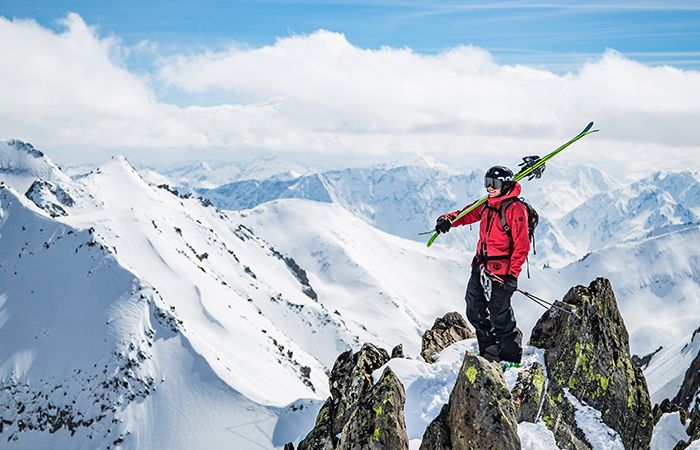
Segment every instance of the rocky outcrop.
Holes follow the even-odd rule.
[[[368,395],[373,388],[372,372],[382,366],[390,359],[387,351],[366,342],[358,352],[354,353],[350,350],[341,354],[337,359],[329,377],[331,396],[322,406],[313,429],[299,445],[299,450],[318,450],[338,448],[343,442],[344,428],[359,405],[363,405]],[[403,408],[403,399],[400,407]]]
[[[530,422],[536,422],[542,397],[546,386],[544,369],[540,363],[535,363],[525,370],[519,372],[517,382],[511,393],[515,410],[516,418],[518,423],[525,421]]]
[[[574,307],[580,319],[551,308],[537,323],[532,333],[530,345],[546,349],[545,358],[549,382],[543,402],[541,417],[553,432],[560,448],[590,448],[584,434],[578,427],[575,420],[575,407],[569,400],[571,394],[580,402],[601,412],[603,423],[618,433],[626,450],[649,448],[653,426],[652,409],[646,384],[641,370],[633,364],[629,351],[628,334],[617,306],[610,282],[603,278],[598,278],[587,287],[579,286],[572,288],[558,305],[564,308]]]
[[[684,408],[689,409],[696,404],[700,404],[700,351],[695,357],[691,363],[685,374],[683,383],[682,383],[678,393],[673,400],[674,403],[683,407]],[[693,334],[691,341],[696,338],[696,334],[700,333],[700,327]]]
[[[67,216],[66,208],[74,207],[75,202],[69,193],[60,186],[52,182],[40,179],[35,181],[30,187],[24,195],[31,200],[40,208],[46,211],[52,217]]]
[[[422,344],[421,355],[424,360],[429,363],[433,363],[433,356],[454,343],[465,339],[474,338],[475,336],[462,316],[456,312],[451,312],[440,318],[436,319],[435,323],[431,329],[426,331],[422,338]]]
[[[404,352],[403,345],[401,344],[397,344],[392,350],[391,355],[391,359],[398,358],[405,358],[405,354]]]
[[[338,450],[352,450],[356,449],[373,450],[382,450],[386,449],[399,450],[408,450],[408,438],[404,418],[405,391],[403,385],[388,366],[384,371],[381,378],[357,404],[342,431]]]
[[[443,408],[437,418],[430,424],[425,433],[420,448],[424,450],[490,450],[507,450],[520,448],[515,412],[510,393],[502,375],[500,366],[481,357],[467,354],[464,360],[448,403]]]

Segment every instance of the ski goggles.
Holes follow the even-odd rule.
[[[503,182],[501,179],[489,177],[485,177],[484,182],[484,186],[488,188],[489,187],[491,187],[495,189],[502,189],[503,187]]]

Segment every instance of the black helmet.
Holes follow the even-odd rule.
[[[484,182],[485,188],[490,186],[496,189],[501,189],[503,194],[511,190],[515,183],[513,173],[510,169],[504,166],[494,166],[486,171]]]

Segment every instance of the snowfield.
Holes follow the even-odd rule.
[[[388,350],[400,342],[409,357],[388,362],[407,388],[406,421],[412,448],[418,448],[424,430],[448,398],[465,352],[474,350],[474,340],[461,341],[440,353],[432,365],[419,360],[422,333],[448,311],[464,312],[464,293],[477,230],[456,229],[429,250],[414,234],[432,225],[435,212],[463,206],[481,187],[480,171],[458,177],[442,167],[390,167],[300,175],[308,168],[294,167],[279,175],[254,162],[242,168],[217,167],[206,185],[211,168],[198,165],[164,174],[138,172],[120,156],[88,172],[67,175],[38,150],[20,141],[0,141],[0,396],[0,442],[9,448],[281,448],[289,441],[297,443],[311,430],[322,401],[329,396],[328,373],[339,353],[371,342]],[[568,174],[570,182],[556,181],[559,197],[533,187],[528,198],[543,215],[537,255],[531,255],[531,278],[521,277],[519,286],[549,300],[560,299],[573,284],[586,284],[599,275],[611,278],[635,354],[645,354],[663,346],[644,369],[653,403],[675,395],[693,358],[700,350],[700,335],[691,335],[700,323],[699,225],[700,185],[695,174],[658,174],[625,187],[600,170],[588,167],[564,167],[546,172]],[[239,202],[247,201],[243,188],[258,195],[251,209],[223,210],[190,193],[234,176],[241,184],[217,192]],[[552,433],[541,422],[520,424],[518,430],[524,449],[556,449]],[[576,409],[581,427],[601,449],[616,443],[586,404]],[[512,303],[525,337],[544,310],[517,293]],[[656,449],[683,435],[671,414],[663,417],[654,436]],[[269,199],[252,175],[259,174],[280,190]],[[542,350],[526,346],[525,365],[542,360]],[[508,369],[504,375],[512,390],[519,369]],[[615,192],[615,201],[602,192]]]

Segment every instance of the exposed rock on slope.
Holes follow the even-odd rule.
[[[422,344],[421,355],[424,360],[429,363],[433,362],[433,356],[457,341],[476,337],[474,333],[468,326],[467,323],[459,313],[455,312],[451,312],[440,318],[436,319],[433,327],[425,332],[422,339]]]
[[[515,413],[510,393],[501,373],[500,366],[478,356],[466,355],[448,404],[444,406],[437,418],[432,422],[426,431],[420,448],[427,450],[469,449],[490,450],[520,449]]]
[[[385,371],[380,381],[373,386],[372,372],[383,365],[390,359],[386,351],[366,342],[358,352],[354,353],[350,350],[341,354],[335,362],[329,380],[331,396],[323,405],[318,415],[314,428],[299,445],[299,449],[313,450],[339,448],[407,448],[407,438],[403,415],[405,396],[403,387],[391,370]]]
[[[682,384],[680,389],[673,402],[691,411],[694,407],[699,406],[700,400],[700,353],[698,353],[693,360],[690,366],[687,370]],[[698,328],[693,335],[693,339],[696,334],[700,333],[700,328]]]
[[[408,449],[408,440],[404,418],[405,391],[403,385],[390,368],[386,368],[377,384],[373,386],[366,396],[360,400],[343,429],[339,450],[363,449],[372,450],[388,449],[399,450]]]
[[[628,334],[618,309],[612,287],[607,279],[598,278],[587,287],[575,286],[564,297],[563,302],[574,307],[580,317],[580,321],[553,309],[549,310],[538,322],[533,330],[530,344],[544,349],[549,381],[541,416],[554,433],[560,446],[566,448],[590,448],[586,434],[577,423],[576,417],[582,406],[577,402],[601,412],[602,421],[618,434],[626,449],[648,449],[653,427],[652,411],[646,384],[641,370],[633,365],[629,351]]]

